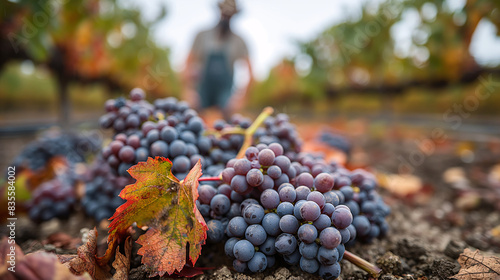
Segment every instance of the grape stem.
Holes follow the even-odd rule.
[[[246,149],[252,145],[253,136],[255,133],[258,127],[260,127],[265,120],[266,119],[271,115],[273,114],[274,110],[272,107],[267,107],[263,109],[263,110],[255,120],[250,127],[247,128],[244,133],[245,137],[243,144],[238,153],[236,157],[238,159],[243,158],[245,155]]]
[[[346,250],[344,253],[344,257],[342,257],[358,267],[371,274],[373,277],[378,278],[381,274],[382,270],[380,268],[373,264],[350,252]]]
[[[220,176],[215,176],[213,177],[202,177],[198,179],[199,182],[210,181],[221,181],[222,179],[222,177]]]

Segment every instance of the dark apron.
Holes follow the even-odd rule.
[[[223,50],[216,50],[211,52],[207,57],[201,77],[198,90],[200,98],[200,104],[202,108],[206,108],[216,106],[221,109],[226,107],[228,101],[232,93],[233,83],[233,74],[232,65],[230,65],[227,52]]]

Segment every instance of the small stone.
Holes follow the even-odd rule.
[[[444,254],[449,257],[456,260],[456,258],[457,260],[462,252],[463,254],[463,252],[466,247],[466,246],[464,243],[453,240],[450,240],[448,244],[446,246],[444,250]]]
[[[403,271],[403,266],[400,257],[396,255],[391,252],[386,252],[383,256],[377,259],[376,263],[385,273],[389,273],[395,275],[401,275]]]

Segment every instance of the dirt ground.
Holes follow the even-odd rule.
[[[468,150],[473,152],[474,158],[471,162],[461,151],[464,141],[450,141],[434,149],[431,153],[423,152],[411,137],[387,137],[392,141],[382,141],[380,137],[364,138],[357,138],[355,134],[345,133],[354,142],[350,163],[353,167],[368,167],[375,172],[389,174],[399,173],[404,165],[402,159],[409,158],[418,151],[425,154],[422,163],[410,165],[412,173],[420,179],[421,187],[419,191],[402,195],[382,188],[380,191],[388,204],[392,207],[392,213],[388,218],[391,229],[387,237],[368,244],[357,244],[348,250],[377,265],[384,270],[380,279],[447,279],[458,272],[460,268],[457,259],[464,248],[479,249],[483,254],[500,256],[500,214],[497,197],[489,200],[484,197],[468,197],[466,192],[445,180],[444,174],[452,167],[457,167],[464,171],[469,189],[480,190],[478,194],[498,194],[499,186],[485,183],[481,178],[489,178],[496,164],[500,163],[500,150],[496,141],[477,142]],[[268,280],[295,279],[316,279],[320,277],[302,272],[297,266],[291,266],[278,259],[275,268],[267,270],[263,273],[246,275],[234,272],[231,262],[223,253],[223,244],[209,244],[204,247],[197,266],[213,267],[194,279],[264,279]],[[62,231],[74,237],[81,237],[81,229],[92,229],[96,222],[80,214],[76,214],[66,221],[53,220],[37,225],[24,218],[18,219],[17,240],[25,253],[42,250],[63,254],[76,254],[76,248],[62,249],[50,244],[41,244],[50,234]],[[343,259],[341,279],[371,279],[368,274]],[[140,268],[133,268],[130,273],[130,279],[146,279],[146,273]],[[99,227],[99,236],[102,241],[106,236],[105,223]],[[0,227],[0,236],[7,234],[4,227]],[[136,258],[132,263],[136,265],[140,263]]]

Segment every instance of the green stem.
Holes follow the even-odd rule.
[[[243,158],[245,154],[247,148],[251,146],[252,144],[253,136],[258,128],[259,127],[260,127],[267,117],[268,117],[273,114],[274,110],[272,107],[266,107],[255,120],[250,127],[245,130],[245,137],[244,142],[237,155],[236,158]]]
[[[377,266],[346,250],[343,258],[347,260],[352,263],[358,267],[371,274],[373,277],[378,278],[381,274],[382,270],[378,267]]]

